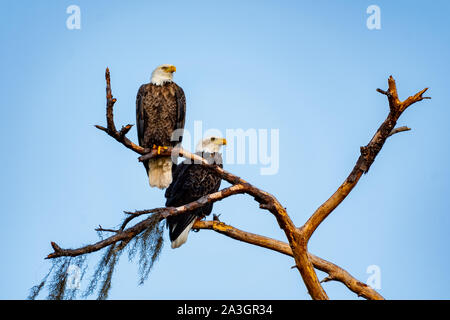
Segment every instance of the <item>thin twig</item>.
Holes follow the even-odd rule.
[[[402,126],[400,127],[395,128],[389,133],[388,137],[392,136],[392,135],[402,132],[409,131],[412,129],[406,126]]]
[[[111,232],[116,233],[120,232],[120,230],[108,229],[103,228],[100,224],[99,227],[95,229],[95,231],[102,232]]]

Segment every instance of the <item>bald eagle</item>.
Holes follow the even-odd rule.
[[[178,165],[174,173],[173,181],[165,193],[166,201],[166,207],[176,207],[187,204],[198,199],[203,196],[218,191],[221,183],[221,178],[216,175],[207,168],[200,164],[190,163],[186,160]],[[186,213],[174,216],[169,216],[166,220],[172,248],[178,248],[187,241],[188,234],[197,219],[201,219],[211,213],[213,206],[211,202],[202,207]],[[226,139],[215,137],[208,137],[199,142],[196,148],[196,154],[201,156],[207,160],[209,164],[216,164],[222,167],[222,157],[219,152],[222,146],[226,144]]]
[[[186,104],[184,92],[177,84],[173,82],[173,74],[176,70],[175,66],[166,64],[158,66],[153,72],[150,83],[142,85],[138,91],[136,101],[136,119],[139,145],[145,148],[156,148],[161,151],[166,147],[175,145],[181,143],[185,121]],[[172,181],[172,162],[171,157],[160,157],[143,162],[148,175],[150,186],[162,189],[167,188]]]

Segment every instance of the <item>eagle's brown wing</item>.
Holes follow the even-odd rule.
[[[185,95],[183,89],[174,83],[173,83],[175,87],[175,94],[177,106],[177,113],[176,122],[174,130],[183,130],[184,128],[185,123],[186,105],[186,100]],[[174,141],[173,145],[175,145],[182,142],[183,134],[183,132],[179,132],[181,133],[177,136],[180,137],[175,141]]]
[[[142,102],[143,95],[145,95],[145,89],[146,85],[144,84],[139,88],[136,99],[136,121],[138,140],[140,146],[142,146],[143,142],[144,132],[145,127],[144,118],[144,110]]]

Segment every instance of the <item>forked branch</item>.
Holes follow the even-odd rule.
[[[197,221],[192,228],[197,229],[202,229],[213,230],[228,237],[247,243],[278,252],[292,257],[293,255],[291,247],[287,243],[274,239],[263,236],[240,230],[236,228],[219,221]],[[336,265],[314,255],[309,253],[309,258],[314,266],[315,268],[328,274],[325,281],[337,281],[342,283],[359,296],[363,297],[370,300],[384,300],[382,296],[369,286],[356,279],[343,269]]]
[[[360,149],[361,154],[350,174],[333,195],[318,208],[302,228],[302,231],[308,240],[317,228],[328,216],[347,196],[352,190],[358,182],[363,173],[367,173],[387,139],[394,134],[400,132],[410,130],[408,127],[395,128],[399,118],[406,109],[413,104],[424,99],[432,99],[429,97],[422,97],[428,88],[422,90],[413,96],[408,97],[404,102],[399,100],[395,81],[391,75],[388,80],[388,90],[386,91],[379,89],[377,91],[387,96],[390,108],[390,111],[386,119],[381,125],[373,137],[368,144]]]
[[[156,222],[158,223],[169,216],[185,213],[214,202],[219,201],[236,194],[247,194],[253,197],[259,204],[261,208],[272,213],[286,236],[288,243],[243,231],[218,221],[197,221],[193,228],[214,230],[231,238],[279,252],[293,257],[309,293],[313,299],[328,299],[314,268],[325,272],[329,275],[321,282],[333,280],[342,282],[351,290],[360,296],[370,299],[384,299],[375,290],[355,279],[347,272],[341,268],[329,262],[309,253],[307,248],[309,240],[316,229],[346,197],[356,185],[363,173],[367,172],[389,136],[396,133],[411,130],[407,127],[395,127],[399,117],[409,106],[428,97],[423,97],[425,89],[403,101],[399,100],[394,79],[390,77],[388,81],[389,90],[385,91],[377,88],[377,92],[387,95],[390,108],[390,112],[369,143],[365,147],[361,147],[361,154],[349,176],[333,195],[319,207],[302,227],[296,227],[285,209],[273,195],[260,189],[239,177],[215,165],[210,165],[206,160],[179,147],[166,149],[161,154],[154,150],[143,148],[135,144],[125,136],[133,125],[126,125],[118,132],[114,122],[113,109],[116,99],[112,96],[109,70],[106,69],[106,91],[107,105],[106,109],[107,127],[96,126],[126,147],[141,155],[138,161],[143,161],[153,157],[162,156],[171,156],[175,161],[177,157],[183,157],[208,168],[217,175],[232,185],[215,193],[204,196],[195,201],[176,208],[159,208],[134,212],[125,212],[128,216],[123,223],[119,230],[98,228],[98,231],[113,232],[111,236],[94,244],[76,249],[61,249],[56,243],[52,242],[53,252],[46,257],[53,258],[64,256],[77,256],[96,251],[119,242],[125,245]],[[131,227],[125,228],[132,220],[145,214],[152,215]]]

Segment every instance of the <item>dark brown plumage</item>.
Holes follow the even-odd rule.
[[[161,146],[174,146],[182,141],[182,136],[185,122],[186,102],[183,90],[175,83],[170,81],[160,85],[156,85],[151,83],[142,85],[138,91],[136,101],[136,115],[137,129],[139,145],[146,148],[151,148]],[[167,176],[171,177],[171,173],[167,171],[168,158],[163,161],[156,162],[151,160],[143,162],[149,176],[150,185],[165,188],[170,184],[171,180],[167,181]],[[149,172],[152,167],[156,169],[153,175]]]
[[[136,99],[136,116],[139,146],[150,148],[154,145],[159,146],[174,146],[182,140],[182,134],[177,141],[171,141],[173,131],[177,129],[183,129],[185,121],[186,104],[184,92],[175,82],[168,82],[162,85],[145,84],[140,87]]]
[[[173,181],[165,193],[166,201],[166,207],[177,207],[197,200],[203,196],[218,191],[222,180],[208,168],[199,164],[189,163],[186,161],[177,166],[174,172]],[[167,218],[167,226],[169,230],[169,237],[172,242],[172,247],[175,248],[183,244],[186,239],[176,242],[177,238],[188,228],[187,232],[189,232],[190,228],[195,220],[201,218],[210,214],[213,207],[213,203],[209,203],[204,206],[187,213],[174,216]],[[197,152],[197,154],[205,158],[211,164],[215,163],[222,167],[222,158],[220,153],[207,153]]]

